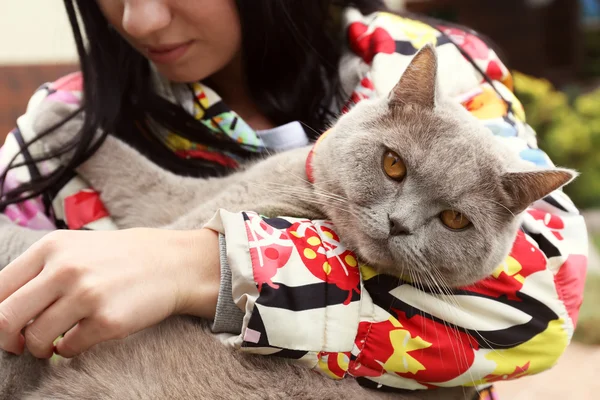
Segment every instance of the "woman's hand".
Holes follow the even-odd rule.
[[[122,338],[155,324],[174,314],[189,314],[214,319],[219,286],[218,235],[212,230],[180,231],[140,228],[120,231],[55,231],[43,238],[0,272],[0,348],[16,354],[22,354],[25,345],[35,357],[42,358],[52,357],[54,340],[66,332],[65,336],[56,344],[56,352],[65,357],[72,357],[103,341]]]

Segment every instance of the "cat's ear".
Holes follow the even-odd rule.
[[[433,45],[429,44],[420,49],[406,69],[399,81],[390,93],[389,102],[391,108],[402,107],[409,104],[416,104],[426,108],[433,109],[435,105],[437,78],[437,57],[435,49]]]
[[[514,214],[522,212],[534,202],[545,197],[555,190],[565,185],[577,177],[578,173],[575,171],[567,169],[555,169],[548,170],[525,172],[520,172],[508,173],[502,176],[502,184],[504,189],[508,196],[508,200],[506,200],[504,205]]]

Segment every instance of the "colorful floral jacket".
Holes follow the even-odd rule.
[[[428,389],[438,387],[483,385],[541,372],[553,366],[571,340],[581,301],[587,261],[587,241],[584,221],[572,202],[559,190],[528,208],[509,257],[490,276],[474,285],[440,293],[398,277],[379,275],[344,246],[330,222],[281,217],[268,219],[250,211],[233,214],[221,209],[207,226],[223,233],[226,241],[226,259],[232,274],[232,300],[245,313],[240,335],[221,334],[224,342],[248,352],[292,358],[333,378],[356,377],[363,385],[374,388]],[[432,25],[386,13],[365,16],[350,8],[343,15],[349,50],[340,67],[342,83],[353,94],[345,109],[366,98],[387,95],[417,50],[428,42],[437,47],[441,86],[491,129],[490,133],[503,137],[522,158],[538,165],[552,165],[547,156],[536,146],[535,134],[526,123],[521,103],[513,96],[511,75],[494,52],[474,33],[450,26]],[[4,213],[16,223],[35,229],[65,227],[71,229],[117,229],[99,198],[99,194],[77,175],[63,184],[52,198],[45,196],[8,207]],[[179,103],[216,134],[226,134],[261,151],[260,137],[208,87],[198,83],[183,88],[156,75],[153,88],[166,98]],[[75,74],[43,87],[32,97],[26,114],[18,120],[18,128],[10,133],[0,153],[0,169],[5,168],[24,143],[37,135],[32,128],[39,103],[49,100],[69,104],[81,102],[81,75]],[[236,157],[186,140],[157,126],[153,132],[181,157],[209,158],[224,165],[237,165]],[[20,167],[9,172],[5,190],[30,180],[32,175],[47,173],[57,167],[56,161],[49,159],[32,168]],[[29,153],[41,152],[42,142],[29,147]]]

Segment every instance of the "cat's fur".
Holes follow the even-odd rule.
[[[507,254],[519,224],[518,214],[530,204],[573,179],[574,172],[561,169],[523,172],[524,164],[459,105],[444,97],[436,86],[436,51],[428,45],[415,57],[388,99],[363,101],[338,121],[318,147],[313,161],[314,185],[306,181],[305,162],[309,147],[275,155],[226,178],[202,180],[175,176],[153,165],[130,148],[110,136],[94,156],[78,168],[78,173],[100,192],[102,200],[119,228],[139,227],[200,228],[220,207],[233,211],[251,210],[266,214],[331,219],[343,239],[364,260],[382,272],[401,273],[410,270],[412,275],[430,283],[434,275],[449,285],[469,284],[491,273]],[[386,398],[385,394],[360,388],[352,379],[336,382],[286,362],[259,356],[246,356],[222,347],[204,325],[181,317],[174,317],[121,341],[105,343],[68,362],[44,370],[44,377],[31,399],[132,399],[142,398],[271,399]],[[387,148],[400,154],[409,172],[401,183],[389,179],[381,169],[382,157]],[[451,232],[440,223],[439,213],[452,208],[467,214],[473,225],[461,232]],[[392,398],[464,398],[463,388],[402,394]],[[16,368],[22,368],[28,357],[12,358],[4,355],[1,374],[13,374],[4,387],[18,387]],[[54,149],[71,140],[76,129],[65,126],[50,139],[49,146]],[[410,234],[390,236],[390,218],[400,222]],[[43,125],[48,126],[53,116],[47,109]]]

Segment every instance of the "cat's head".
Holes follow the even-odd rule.
[[[451,286],[470,284],[487,276],[504,260],[515,238],[520,221],[519,216],[530,204],[566,184],[577,175],[573,170],[557,169],[540,170],[523,161],[457,102],[445,97],[438,88],[436,75],[437,63],[435,48],[427,45],[416,55],[387,99],[364,100],[341,118],[317,147],[312,164],[317,193],[330,193],[338,198],[320,196],[326,211],[348,246],[357,252],[364,262],[386,273],[416,277],[422,281],[441,280]]]

